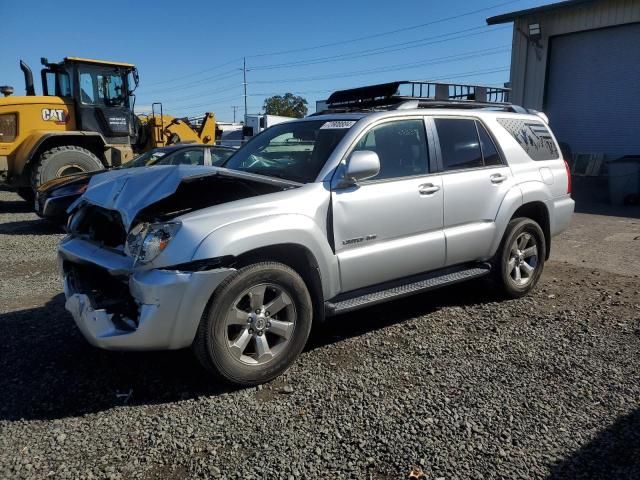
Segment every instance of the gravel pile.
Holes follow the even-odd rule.
[[[413,468],[429,479],[506,478],[640,478],[640,278],[551,261],[534,295],[517,301],[500,301],[483,282],[470,283],[332,319],[314,338],[295,366],[287,374],[262,387],[234,391],[212,383],[188,351],[135,354],[99,351],[87,345],[65,311],[56,274],[54,248],[60,236],[21,208],[11,193],[0,192],[1,297],[0,302],[0,478],[128,478],[327,479],[406,479]]]

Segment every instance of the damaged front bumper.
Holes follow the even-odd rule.
[[[235,270],[230,268],[220,268],[203,271],[157,270],[135,271],[129,258],[117,252],[103,249],[79,238],[66,238],[59,247],[59,258],[66,299],[66,307],[87,340],[97,347],[114,350],[150,350],[177,349],[190,346],[195,336],[200,320],[212,293],[223,280]]]

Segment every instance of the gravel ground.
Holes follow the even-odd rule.
[[[62,235],[36,218],[11,192],[0,191],[0,333],[0,478],[182,478],[301,479],[405,479],[412,468],[421,469],[427,479],[506,478],[640,478],[640,280],[638,276],[640,221],[577,214],[574,228],[554,241],[554,254],[534,295],[515,301],[500,301],[482,281],[447,289],[332,319],[313,339],[310,346],[286,375],[260,388],[232,390],[213,384],[188,351],[135,354],[104,352],[88,346],[65,311],[55,264],[55,247]]]

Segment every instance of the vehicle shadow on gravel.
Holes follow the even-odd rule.
[[[17,200],[15,201],[0,201],[0,214],[5,213],[29,213],[33,211],[33,208],[31,204],[23,200]]]
[[[102,411],[116,406],[166,403],[204,396],[213,396],[235,390],[216,383],[199,364],[189,350],[162,352],[110,352],[91,347],[81,335],[64,306],[64,296],[60,293],[41,307],[0,314],[0,329],[3,333],[2,346],[0,350],[0,420],[39,419],[55,419]],[[308,344],[307,351],[382,328],[435,311],[443,306],[466,305],[498,300],[482,281],[467,284],[468,295],[461,296],[458,289],[449,288],[396,301],[331,319],[313,335]]]
[[[133,353],[104,351],[90,346],[80,334],[68,312],[64,308],[64,296],[60,294],[51,299],[45,306],[8,313],[0,314],[0,329],[3,333],[0,354],[0,420],[39,419],[55,419],[102,411],[117,406],[163,403],[183,400],[205,395],[216,395],[230,390],[215,383],[200,366],[190,351],[152,352]]]
[[[468,281],[464,286],[464,295],[460,295],[460,287],[455,285],[389,302],[330,318],[321,326],[310,340],[307,349],[319,348],[343,339],[359,336],[375,330],[382,329],[418,317],[426,315],[446,306],[456,306],[475,305],[490,302],[499,302],[504,300],[486,279]]]
[[[629,414],[618,418],[610,427],[598,433],[594,439],[576,452],[552,467],[548,480],[583,479],[640,479],[640,409],[636,409]]]
[[[29,220],[0,223],[0,234],[9,235],[47,235],[64,233],[64,231],[61,227],[43,219],[37,219],[33,220]]]

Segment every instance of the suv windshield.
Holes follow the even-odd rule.
[[[336,121],[319,120],[315,121],[294,121],[282,123],[269,128],[258,135],[234,154],[224,166],[226,168],[275,177],[303,183],[313,182],[335,148],[355,121]]]

